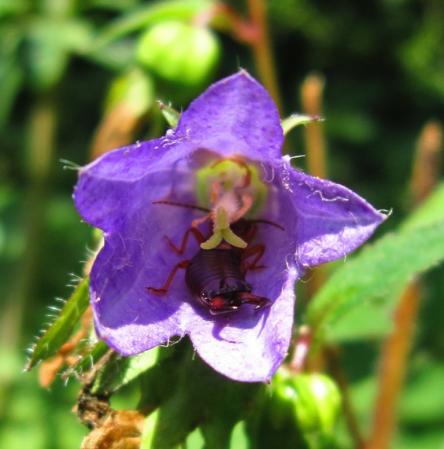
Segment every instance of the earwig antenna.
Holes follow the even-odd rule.
[[[157,201],[153,201],[152,204],[157,205],[157,204],[161,204],[179,207],[197,210],[209,213],[210,209],[205,208],[190,204],[176,202],[165,200],[161,200]]]

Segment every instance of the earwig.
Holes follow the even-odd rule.
[[[183,260],[174,266],[162,287],[146,287],[149,292],[160,295],[166,294],[178,270],[185,269],[185,281],[188,288],[201,304],[207,307],[212,314],[226,313],[236,310],[244,304],[251,304],[260,309],[270,304],[270,300],[252,293],[252,286],[247,282],[245,277],[248,270],[263,268],[257,264],[265,252],[264,244],[250,245],[256,231],[256,224],[261,223],[271,225],[283,230],[279,224],[266,220],[248,220],[244,217],[251,211],[255,201],[255,189],[261,184],[258,180],[252,190],[253,170],[242,157],[234,156],[216,161],[208,168],[214,171],[208,177],[208,198],[202,199],[208,202],[209,208],[168,200],[160,200],[153,203],[197,210],[206,214],[191,221],[191,226],[184,235],[180,246],[176,247],[167,236],[169,247],[181,256],[184,252],[190,237],[195,237],[201,249],[189,260]],[[207,221],[211,222],[212,227],[210,235],[205,237],[198,228]],[[232,168],[218,167],[222,170],[218,174],[216,166],[229,162],[238,166],[233,174]],[[241,174],[235,171],[240,169],[245,172]],[[211,179],[211,175],[216,175],[215,179]]]
[[[175,265],[168,276],[163,286],[159,288],[147,287],[147,291],[159,295],[165,295],[170,287],[178,270],[185,269],[185,280],[187,287],[200,304],[208,308],[211,314],[215,315],[230,312],[237,310],[244,304],[251,304],[258,310],[270,305],[270,299],[253,294],[252,287],[245,279],[246,273],[252,270],[265,268],[258,264],[265,251],[265,244],[250,245],[255,235],[257,223],[268,224],[284,231],[282,226],[271,221],[262,219],[250,220],[242,219],[232,224],[234,232],[242,237],[248,244],[246,248],[235,247],[226,242],[221,242],[216,248],[208,249],[200,249],[191,259],[183,260]],[[178,247],[167,237],[168,244],[173,251],[180,255],[184,254],[190,236],[194,237],[200,245],[207,239],[198,228],[191,226],[184,235],[181,243]],[[152,204],[161,204],[200,210],[204,209],[197,206],[170,201],[157,201]]]

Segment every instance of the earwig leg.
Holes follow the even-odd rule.
[[[241,298],[243,304],[251,304],[255,305],[255,309],[258,310],[270,305],[271,305],[271,301],[267,298],[258,296],[248,292],[242,292],[240,295],[240,300]]]
[[[265,268],[265,266],[261,265],[257,265],[257,264],[263,256],[265,251],[265,245],[261,244],[258,244],[253,246],[245,248],[243,255],[243,267],[244,272],[251,270],[255,270]],[[248,263],[244,262],[249,258],[252,257],[254,256],[253,260]]]
[[[197,227],[210,219],[211,219],[211,211],[210,213],[202,217],[192,220],[192,224],[191,222],[192,228],[197,228]]]
[[[242,238],[248,243],[252,242],[257,232],[257,225],[253,224],[252,224],[248,221],[251,224],[248,226],[248,230],[243,234],[242,233]]]
[[[205,238],[201,232],[195,227],[190,227],[185,233],[182,239],[182,241],[179,247],[175,245],[169,237],[165,236],[166,239],[170,247],[173,251],[179,255],[183,255],[187,246],[190,235],[192,234],[195,238],[198,244],[200,244],[205,241]]]
[[[150,293],[157,294],[155,295],[161,296],[165,295],[170,287],[178,270],[181,269],[185,269],[189,266],[190,262],[189,260],[184,260],[175,265],[174,267],[168,276],[167,280],[166,281],[162,287],[158,288],[150,287],[146,287],[146,290]]]

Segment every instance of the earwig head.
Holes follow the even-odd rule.
[[[222,296],[217,296],[212,299],[209,305],[209,310],[212,315],[216,315],[230,312],[238,310],[241,304],[236,297],[228,298],[224,295],[220,295]]]
[[[258,310],[271,304],[271,303],[267,298],[258,296],[246,291],[232,291],[230,292],[225,292],[212,296],[205,292],[202,293],[199,298],[200,302],[207,307],[212,315],[224,314],[238,310],[243,304],[250,304],[255,306],[254,309]]]
[[[218,292],[208,292],[204,290],[200,295],[198,299],[203,305],[207,307],[212,315],[217,315],[235,311],[238,310],[242,303],[238,296],[240,294],[236,291]]]

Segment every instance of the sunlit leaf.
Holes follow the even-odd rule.
[[[245,421],[239,421],[234,427],[231,433],[230,444],[230,449],[250,449],[250,443],[249,438],[247,432],[246,425]]]
[[[29,0],[0,0],[0,18],[11,16],[17,16],[23,14],[29,10],[31,5]]]
[[[443,222],[385,236],[373,245],[368,247],[357,256],[347,261],[343,267],[338,269],[312,300],[308,309],[307,319],[318,337],[322,334],[329,342],[363,337],[385,335],[391,328],[393,306],[405,287],[415,276],[436,265],[444,259],[444,222]]]
[[[444,182],[435,188],[433,192],[426,199],[423,204],[419,207],[407,218],[402,227],[402,230],[408,230],[417,228],[423,226],[441,221],[444,221]]]
[[[405,287],[413,278],[444,260],[444,185],[441,185],[407,218],[397,233],[388,235],[349,260],[339,269],[334,274],[315,296],[308,307],[307,318],[310,324],[314,329],[317,337],[322,336],[331,341],[347,340],[355,338],[372,337],[379,337],[388,333],[391,329],[393,321],[392,316],[393,307]]]

